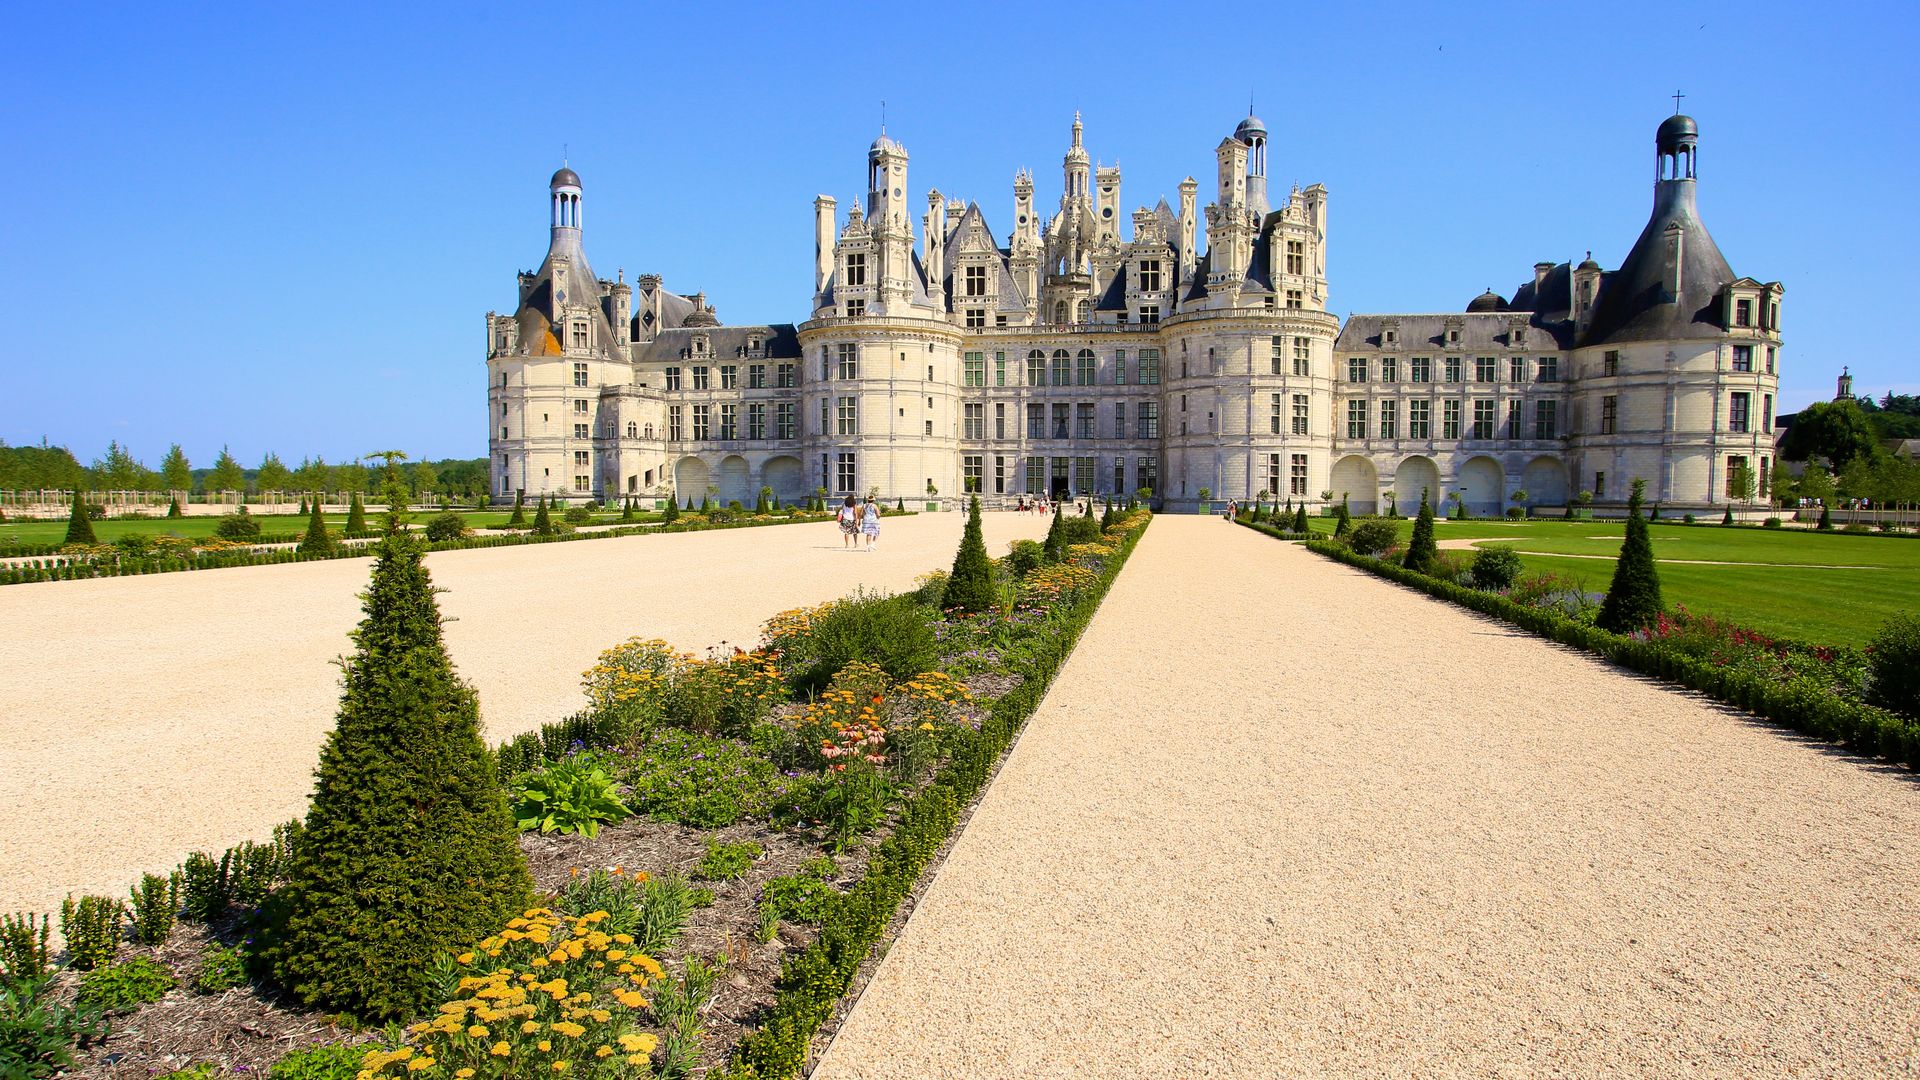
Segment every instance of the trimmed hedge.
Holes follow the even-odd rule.
[[[1315,535],[1311,532],[1298,532],[1291,529],[1282,529],[1266,523],[1253,523],[1236,519],[1236,523],[1253,530],[1281,540],[1295,541],[1312,539]]]
[[[1784,686],[1646,641],[1580,623],[1557,613],[1523,605],[1498,594],[1476,590],[1427,576],[1348,550],[1344,546],[1316,540],[1304,545],[1316,553],[1514,625],[1535,634],[1594,653],[1617,665],[1679,684],[1808,735],[1843,745],[1868,756],[1879,756],[1920,769],[1920,724],[1883,709],[1849,702],[1833,694],[1797,685]]]
[[[710,1080],[786,1080],[801,1075],[818,1029],[829,1018],[900,905],[957,826],[960,810],[985,788],[999,760],[1033,712],[1141,536],[1145,527],[1126,536],[1116,557],[1108,561],[1096,586],[1079,597],[1059,632],[1035,641],[1020,684],[995,702],[978,732],[967,732],[931,784],[906,803],[891,834],[876,850],[861,880],[838,901],[822,923],[819,938],[803,952],[786,960],[777,984],[778,995],[765,1022],[738,1042],[727,1065],[709,1073]]]

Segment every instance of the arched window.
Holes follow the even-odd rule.
[[[1084,323],[1088,321],[1089,315],[1089,306],[1087,301],[1082,300],[1078,302],[1076,316],[1076,321],[1080,323]]]
[[[628,439],[638,438],[638,426],[637,422],[629,421],[626,426],[626,433]]]
[[[1054,352],[1052,358],[1052,385],[1057,386],[1070,385],[1071,371],[1069,352],[1062,349]]]
[[[1067,322],[1068,306],[1065,301],[1061,301],[1056,304],[1054,320],[1055,324],[1064,324]]]
[[[1027,360],[1027,385],[1036,386],[1044,385],[1046,381],[1046,360],[1044,351],[1036,349],[1029,352]]]
[[[1076,358],[1076,385],[1089,386],[1095,384],[1095,376],[1096,364],[1094,351],[1090,349],[1080,349]]]

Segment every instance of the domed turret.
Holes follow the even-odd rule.
[[[1684,143],[1696,143],[1699,133],[1697,123],[1692,117],[1682,114],[1675,114],[1662,122],[1657,130],[1656,141],[1658,148],[1664,151],[1677,150]]]
[[[870,147],[870,157],[876,157],[885,152],[903,152],[900,144],[893,140],[883,131]]]
[[[568,167],[564,167],[555,172],[550,181],[550,189],[556,190],[565,187],[580,188],[582,184],[578,174]]]
[[[1249,116],[1241,121],[1235,129],[1234,136],[1237,140],[1251,146],[1254,137],[1265,138],[1268,133],[1262,121],[1250,113]]]
[[[1477,313],[1498,312],[1508,310],[1508,301],[1489,288],[1470,302],[1466,309],[1467,313]]]

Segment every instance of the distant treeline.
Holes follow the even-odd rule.
[[[291,468],[269,451],[256,467],[243,467],[224,447],[211,467],[194,468],[177,443],[171,446],[157,468],[149,468],[116,441],[90,465],[82,465],[66,447],[10,447],[0,443],[0,490],[168,491],[213,492],[357,492],[374,495],[384,465],[355,462],[334,465],[321,458],[305,458]],[[488,463],[486,458],[401,462],[397,467],[400,477],[414,494],[480,495],[488,490]]]

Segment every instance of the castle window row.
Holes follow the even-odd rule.
[[[1507,400],[1504,421],[1500,416],[1499,402],[1490,398],[1472,399],[1472,418],[1465,437],[1472,440],[1492,440],[1498,436],[1510,440],[1550,440],[1560,437],[1560,403],[1555,400],[1534,400],[1530,437],[1523,400]],[[1357,398],[1347,400],[1345,437],[1350,440],[1367,440],[1374,429],[1382,440],[1400,439],[1400,400],[1387,399],[1376,402]],[[1406,401],[1406,438],[1415,441],[1432,440],[1432,400],[1417,399]],[[1461,440],[1465,407],[1462,399],[1446,399],[1441,402],[1441,441]],[[1308,434],[1307,395],[1292,395],[1292,435]],[[1271,432],[1281,433],[1281,394],[1272,396]],[[1613,413],[1603,409],[1603,425],[1611,424]],[[1377,415],[1378,425],[1375,429],[1370,420]],[[1610,397],[1605,402],[1618,402]]]
[[[1507,357],[1505,381],[1512,384],[1537,383],[1555,383],[1559,381],[1559,357],[1542,355],[1534,360],[1530,380],[1528,358],[1521,356]],[[1399,358],[1388,356],[1375,359],[1367,357],[1349,357],[1347,364],[1346,382],[1353,384],[1368,383],[1377,370],[1379,383],[1399,383],[1401,370]],[[1473,358],[1473,383],[1496,384],[1502,382],[1499,357],[1478,356]],[[1433,357],[1409,357],[1407,363],[1407,381],[1413,383],[1432,383],[1434,379]],[[1442,382],[1450,384],[1464,383],[1465,357],[1442,357]],[[1295,374],[1307,374],[1306,365],[1302,362],[1295,365]],[[1273,371],[1280,374],[1277,343]]]

